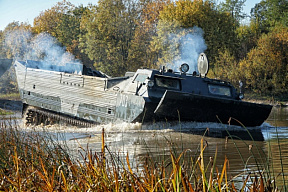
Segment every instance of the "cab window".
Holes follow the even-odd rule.
[[[157,86],[169,89],[173,89],[180,90],[180,80],[178,79],[163,77],[155,77],[155,82]]]
[[[138,81],[139,82],[144,83],[148,76],[147,74],[137,74],[137,75],[134,80],[134,81]]]
[[[210,84],[208,85],[209,93],[210,93],[214,95],[218,95],[231,97],[231,91],[230,87],[221,86],[219,85],[214,85]]]

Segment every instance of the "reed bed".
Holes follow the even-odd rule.
[[[10,115],[15,114],[13,112],[1,109],[0,110],[0,115]]]
[[[15,93],[10,93],[4,94],[0,94],[0,99],[4,99],[15,100],[20,100],[20,96],[19,92]]]
[[[83,159],[75,159],[69,155],[69,150],[62,144],[43,134],[24,132],[12,123],[8,126],[2,123],[0,130],[0,191],[186,191],[249,191],[261,192],[268,191],[280,191],[271,179],[266,177],[264,173],[260,171],[246,175],[240,187],[236,188],[233,179],[227,177],[227,173],[229,161],[226,157],[220,170],[216,167],[217,155],[217,148],[214,157],[211,157],[208,163],[204,164],[204,155],[207,145],[202,138],[199,142],[200,150],[199,154],[190,157],[188,162],[184,156],[188,154],[188,150],[184,150],[178,155],[171,149],[169,158],[161,161],[156,161],[148,154],[138,165],[132,167],[128,152],[125,160],[119,161],[120,158],[109,150],[105,143],[104,129],[102,133],[102,148],[98,151],[92,151],[91,149],[80,147],[79,153]]]

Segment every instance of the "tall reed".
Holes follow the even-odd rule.
[[[280,162],[281,172],[277,174],[276,175],[274,169],[273,164],[272,149],[271,150],[270,140],[268,140],[268,154],[266,154],[264,150],[257,145],[254,139],[249,131],[242,123],[235,119],[234,120],[238,121],[238,122],[245,131],[249,134],[250,138],[253,143],[253,145],[248,145],[245,141],[240,138],[236,136],[232,136],[226,128],[226,131],[228,134],[239,154],[245,167],[245,170],[248,165],[249,161],[249,159],[254,159],[257,167],[257,172],[248,175],[254,177],[254,182],[251,183],[253,183],[252,187],[256,188],[253,186],[255,181],[259,180],[258,175],[260,177],[260,181],[266,183],[266,188],[265,186],[266,191],[272,191],[272,189],[276,189],[273,191],[275,191],[279,190],[276,184],[276,180],[280,180],[280,179],[276,177],[282,176],[282,181],[283,183],[280,188],[280,191],[287,191],[287,188],[285,180],[284,166],[283,159],[281,151],[279,136],[278,134],[277,127],[275,127],[277,142],[278,150],[280,158]],[[244,160],[237,145],[234,141],[234,139],[238,139],[243,141],[249,150],[251,154],[251,155],[246,162]],[[253,153],[252,147],[257,149],[256,150],[257,154]],[[261,188],[265,188],[263,184],[261,184]],[[245,180],[244,184],[247,182]]]
[[[213,158],[205,165],[204,156],[207,145],[202,137],[200,141],[200,153],[192,157],[188,160],[183,156],[188,155],[189,150],[183,150],[180,154],[176,156],[171,147],[169,158],[160,162],[154,161],[152,157],[148,155],[140,162],[135,166],[131,166],[131,161],[128,152],[124,161],[119,161],[120,158],[109,150],[105,143],[105,131],[102,132],[102,146],[99,152],[80,146],[81,159],[75,159],[69,155],[69,151],[60,143],[45,135],[31,132],[24,132],[16,126],[6,126],[6,124],[2,124],[0,130],[0,191],[186,191],[244,191],[248,190],[253,191],[275,191],[275,187],[264,181],[263,174],[260,172],[258,177],[252,177],[252,173],[247,175],[240,189],[235,187],[234,181],[227,177],[227,170],[229,165],[229,161],[226,157],[221,170],[216,166],[217,156],[217,148]]]

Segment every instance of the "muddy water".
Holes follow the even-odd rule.
[[[90,128],[80,128],[57,125],[46,127],[29,127],[24,129],[27,131],[38,131],[48,133],[52,135],[54,139],[62,142],[69,147],[71,153],[75,158],[79,158],[79,152],[88,148],[97,152],[101,152],[101,134],[103,127],[105,131],[105,143],[111,152],[118,155],[123,158],[129,153],[130,161],[134,163],[144,158],[147,154],[157,160],[164,160],[170,158],[170,152],[172,151],[178,154],[186,150],[185,156],[186,160],[191,160],[191,157],[198,159],[199,154],[200,140],[204,137],[204,141],[207,146],[204,152],[206,165],[210,157],[214,157],[217,149],[217,166],[220,171],[222,169],[225,157],[229,159],[229,177],[237,181],[242,181],[249,172],[257,171],[265,175],[268,171],[270,175],[277,177],[277,183],[282,187],[285,180],[288,185],[288,108],[274,108],[267,121],[259,127],[253,128],[245,128],[238,126],[231,126],[214,123],[159,123],[151,125],[143,126],[139,124],[131,124],[103,125]]]

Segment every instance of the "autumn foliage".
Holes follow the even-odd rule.
[[[268,34],[263,34],[257,43],[257,46],[248,53],[247,58],[240,62],[239,67],[242,72],[247,84],[247,86],[256,92],[261,93],[267,94],[272,93],[276,95],[283,94],[288,92],[288,41],[287,43],[288,35],[288,31],[287,27],[279,26],[275,28]]]
[[[181,37],[182,28],[186,31],[194,27],[198,27],[202,29],[207,48],[205,52],[208,56],[210,64],[209,77],[227,80],[238,86],[239,79],[244,82],[245,88],[258,94],[279,95],[284,95],[288,93],[287,82],[287,40],[288,2],[279,0],[266,0],[256,4],[251,13],[250,23],[243,25],[240,20],[246,17],[242,12],[245,1],[226,0],[217,5],[215,1],[209,0],[179,0],[175,1],[163,0],[142,0],[138,1],[126,0],[101,0],[95,5],[91,4],[87,6],[76,6],[65,0],[42,12],[35,18],[33,27],[26,23],[12,22],[6,27],[4,31],[0,31],[0,58],[13,58],[14,56],[9,49],[5,48],[5,38],[11,31],[23,28],[30,31],[34,36],[40,33],[48,33],[57,39],[60,45],[73,54],[85,64],[92,66],[112,76],[122,75],[127,71],[134,71],[141,67],[157,68],[173,61],[173,58],[179,56],[177,51],[172,54],[169,50],[167,33],[173,33]],[[176,43],[175,48],[180,48]]]

